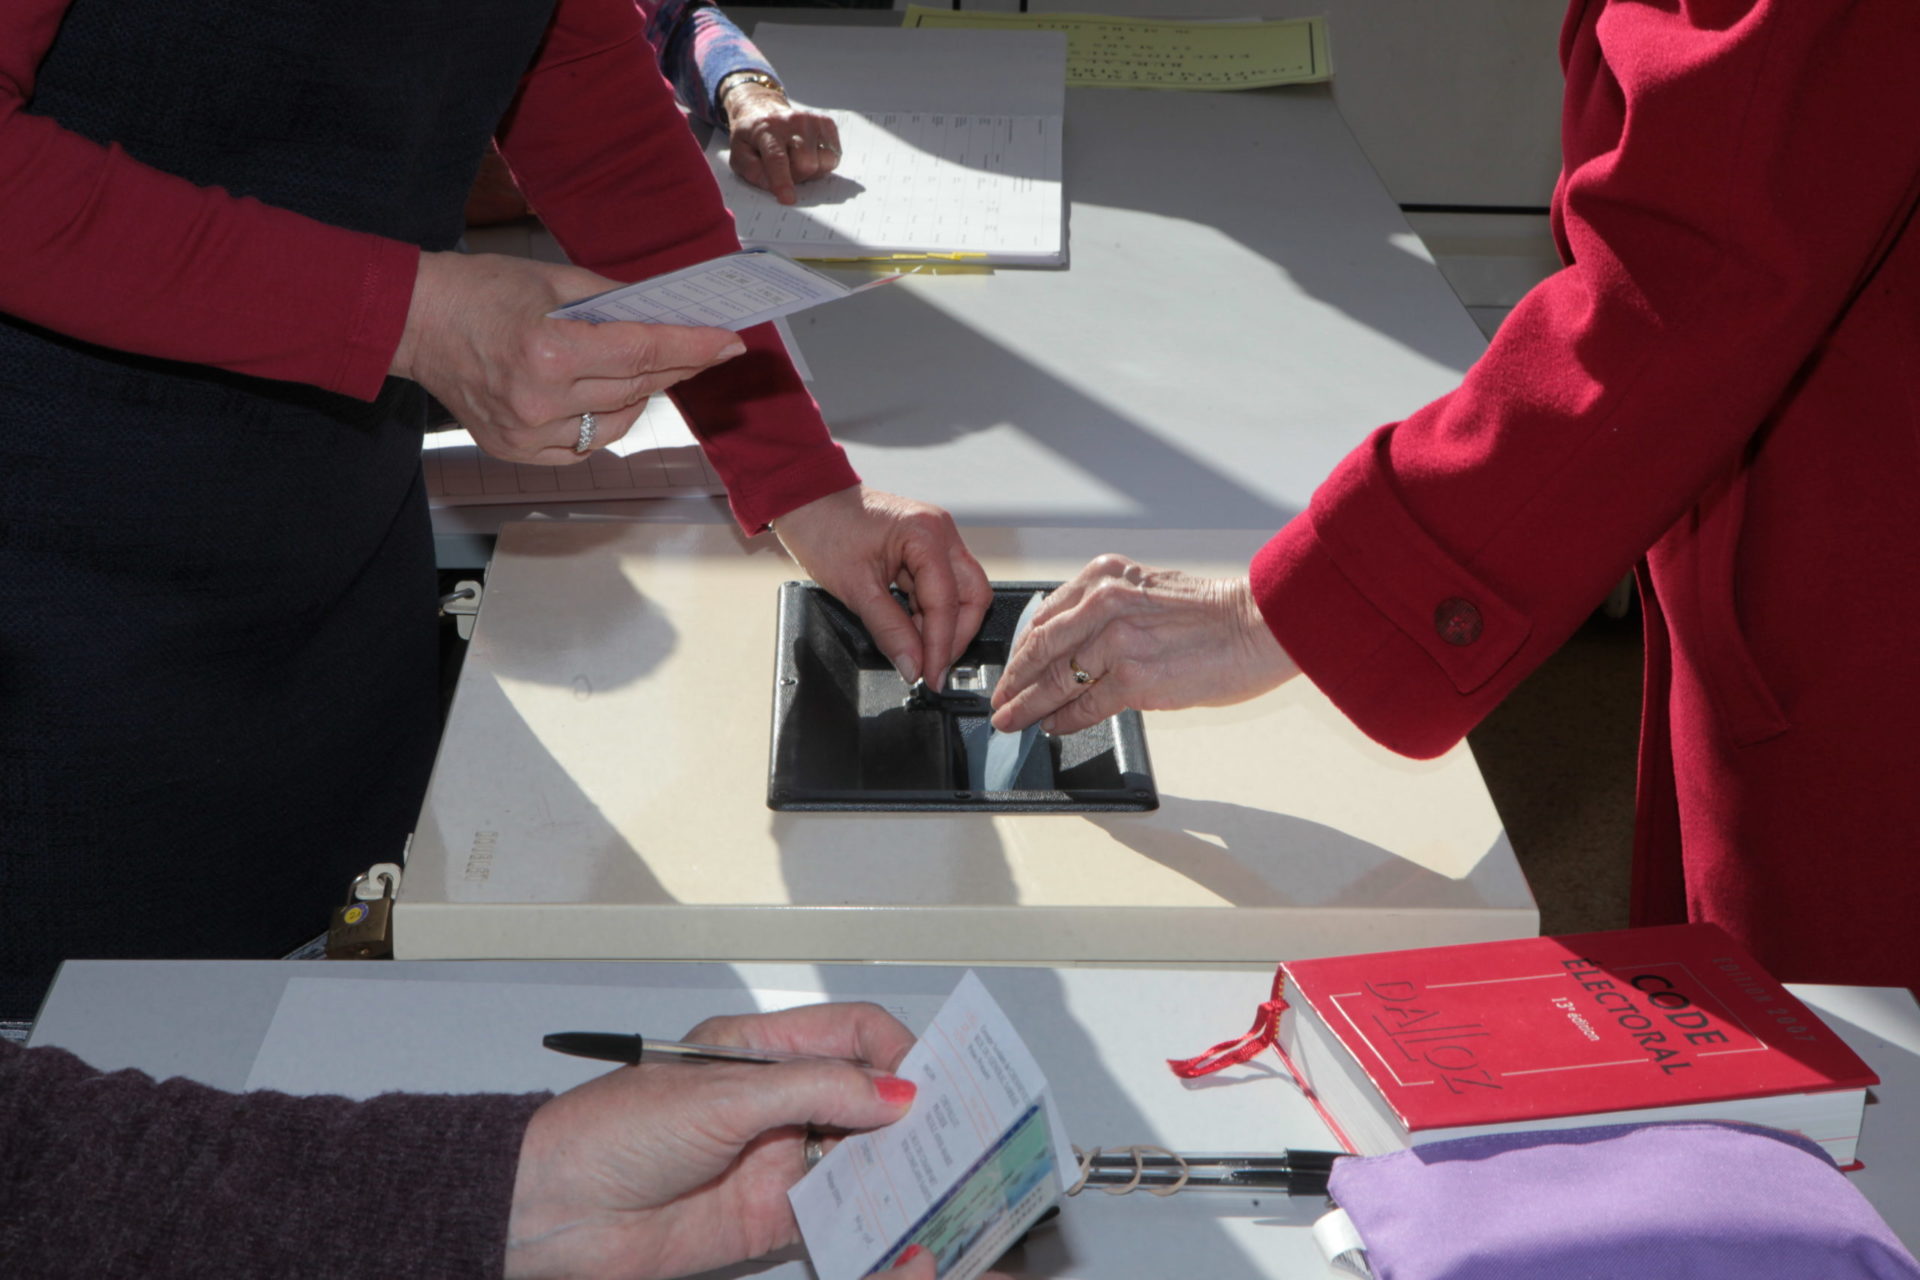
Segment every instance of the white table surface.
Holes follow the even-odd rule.
[[[136,1067],[158,1076],[181,1075],[229,1089],[244,1085],[291,979],[476,983],[705,990],[715,1013],[750,1009],[749,990],[817,991],[828,997],[926,1001],[949,993],[960,970],[917,966],[807,966],[512,962],[73,962],[62,968],[30,1042],[64,1046],[101,1069]],[[1162,1064],[1244,1031],[1271,975],[1247,971],[997,968],[977,971],[1030,1045],[1059,1095],[1070,1138],[1084,1146],[1155,1142],[1189,1151],[1331,1146],[1331,1136],[1278,1068],[1261,1061],[1189,1085],[1176,1080]],[[1165,1199],[1085,1194],[1070,1201],[1059,1225],[1005,1261],[1014,1276],[1099,1279],[1174,1276],[1307,1278],[1328,1275],[1305,1229],[1322,1207],[1318,1200],[1192,1194]],[[1852,1177],[1910,1248],[1920,1243],[1920,1026],[1920,1006],[1900,990],[1797,985],[1792,988],[1879,1072],[1860,1147],[1866,1169]],[[380,1045],[338,1036],[330,1053],[378,1058]],[[391,1087],[406,1087],[405,1071],[395,1066]],[[485,1057],[483,1026],[470,1049]],[[488,1087],[525,1088],[502,1078]]]
[[[1304,679],[1242,705],[1143,714],[1160,807],[1139,813],[927,813],[773,812],[767,806],[778,584],[800,575],[776,549],[722,527],[555,520],[518,523],[503,533],[414,839],[394,916],[395,952],[404,959],[483,958],[1089,963],[1245,963],[1529,935],[1538,930],[1537,909],[1467,746],[1430,761],[1407,760],[1370,741]],[[977,529],[974,546],[994,581],[1058,581],[1105,547],[1112,531]],[[1203,573],[1233,573],[1257,533],[1136,531],[1155,562]]]
[[[1069,89],[1065,157],[1071,267],[918,276],[791,319],[825,416],[867,482],[944,505],[964,524],[1275,530],[1298,512],[1333,465],[1371,430],[1452,389],[1485,343],[1358,148],[1324,85],[1226,94]],[[433,516],[444,547],[533,514],[579,512],[668,521],[724,519],[711,499],[441,508]]]

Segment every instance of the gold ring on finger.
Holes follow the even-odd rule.
[[[1093,674],[1082,668],[1075,657],[1069,657],[1069,665],[1073,681],[1079,686],[1090,686],[1098,681],[1100,677]]]

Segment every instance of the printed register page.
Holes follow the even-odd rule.
[[[919,1089],[910,1113],[888,1128],[842,1140],[788,1193],[819,1280],[855,1280],[892,1265],[906,1246],[917,1243],[934,1255],[940,1280],[974,1280],[1058,1199],[1075,1161],[1040,1068],[978,978],[969,971],[897,1072]]]

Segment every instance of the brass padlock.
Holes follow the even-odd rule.
[[[381,895],[377,898],[362,900],[358,891],[369,879],[363,874],[355,879],[348,904],[335,910],[328,932],[325,953],[328,959],[362,959],[389,958],[393,955],[392,932],[393,882],[391,876],[380,876]]]

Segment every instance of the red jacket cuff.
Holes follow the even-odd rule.
[[[1531,619],[1437,545],[1392,493],[1390,480],[1371,463],[1373,447],[1364,447],[1347,460],[1316,496],[1309,512],[1293,520],[1258,552],[1250,569],[1253,592],[1269,628],[1304,673],[1368,736],[1403,755],[1428,759],[1449,750],[1511,688],[1511,665],[1533,629]]]

